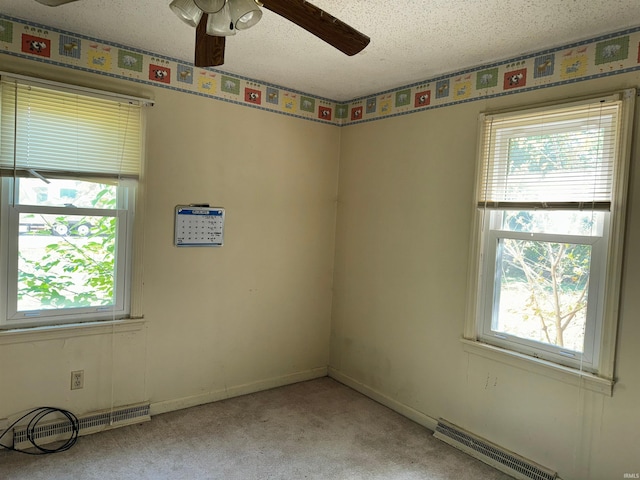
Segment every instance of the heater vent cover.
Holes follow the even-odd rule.
[[[440,418],[434,436],[456,448],[520,480],[553,480],[557,479],[557,473],[506,450],[488,441],[470,433]]]
[[[149,403],[144,403],[99,411],[87,414],[78,418],[80,436],[114,428],[143,422],[151,420],[149,412],[150,407]],[[72,432],[72,425],[68,419],[40,422],[31,435],[38,445],[45,445],[56,441],[68,439]],[[14,448],[21,449],[27,449],[33,446],[27,437],[27,426],[18,426],[13,429],[13,438]]]

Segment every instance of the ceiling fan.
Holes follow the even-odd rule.
[[[352,56],[364,49],[370,43],[370,38],[319,8],[304,0],[173,0],[170,5],[171,10],[184,22],[196,28],[195,51],[195,65],[199,67],[218,66],[224,64],[224,57],[226,37],[255,25],[262,17],[261,6],[283,17],[311,33],[347,55]],[[78,0],[35,0],[42,4],[50,6],[58,6]]]

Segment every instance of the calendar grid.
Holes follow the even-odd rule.
[[[223,208],[185,205],[178,205],[175,209],[175,245],[179,247],[187,247],[200,246],[217,247],[223,245],[225,212]]]

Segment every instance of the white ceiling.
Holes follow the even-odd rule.
[[[220,70],[338,101],[344,101],[432,78],[439,75],[565,44],[640,25],[640,0],[412,0],[403,2],[384,0],[313,0],[312,3],[371,37],[371,43],[359,55],[348,57],[295,25],[265,9],[261,23],[228,39],[224,64]],[[46,7],[32,0],[0,0],[0,12],[14,17],[192,62],[195,32],[176,17],[168,7],[170,0],[83,0],[58,7]]]

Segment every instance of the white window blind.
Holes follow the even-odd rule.
[[[125,97],[121,99],[88,93],[84,90],[73,90],[16,78],[3,76],[0,83],[0,168],[4,176],[25,176],[37,173],[45,176],[104,177],[137,178],[140,173],[142,141],[141,104]]]
[[[621,114],[621,102],[616,95],[605,98],[540,111],[487,115],[482,118],[482,152],[478,207],[492,209],[580,209],[609,210],[611,205],[616,153],[619,140],[619,118]]]

